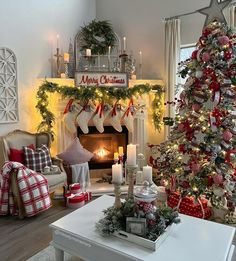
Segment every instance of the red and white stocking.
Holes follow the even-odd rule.
[[[64,109],[63,121],[67,130],[72,134],[75,134],[76,132],[76,127],[75,120],[80,110],[77,103],[74,103],[73,99],[71,99],[66,106],[65,111]]]
[[[96,109],[95,114],[93,118],[93,121],[94,125],[100,133],[103,133],[104,131],[104,121],[110,112],[111,110],[110,106],[106,105],[103,104],[105,103],[101,103],[99,104],[98,104]]]
[[[91,119],[94,114],[94,108],[90,105],[87,104],[82,107],[81,105],[81,109],[76,119],[76,121],[79,127],[80,127],[84,134],[88,134],[89,130],[88,127],[88,123],[90,119]]]
[[[123,115],[123,110],[121,105],[116,102],[113,107],[108,117],[109,118],[109,122],[114,129],[119,132],[122,132],[121,119]]]
[[[129,132],[133,132],[134,128],[134,116],[135,108],[134,110],[133,100],[131,99],[127,108],[123,116],[123,120],[124,124],[128,130]]]

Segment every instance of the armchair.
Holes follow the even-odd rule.
[[[15,130],[15,131],[8,133],[6,136],[0,137],[0,167],[2,167],[4,163],[4,162],[9,161],[10,148],[21,150],[23,146],[27,146],[31,144],[33,144],[35,148],[39,147],[44,144],[48,146],[49,150],[50,149],[51,141],[51,136],[50,134],[45,132],[41,133],[30,133],[25,131],[19,130]],[[55,158],[52,157],[52,163],[60,168],[61,172],[60,174],[44,174],[44,175],[48,181],[49,188],[49,192],[52,193],[59,187],[63,187],[64,184],[66,184],[67,178],[65,171],[63,167],[62,160]],[[14,177],[14,175],[11,176]],[[11,183],[14,184],[14,182]]]

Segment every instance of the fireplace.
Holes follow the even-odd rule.
[[[89,150],[90,152],[94,153],[94,157],[90,160],[89,165],[90,169],[106,169],[111,167],[114,161],[114,153],[118,151],[118,146],[122,146],[124,150],[124,154],[126,155],[126,147],[128,143],[128,131],[126,127],[122,125],[122,132],[118,132],[111,126],[104,126],[104,132],[100,134],[94,126],[89,126],[89,134],[84,134],[78,126],[77,133],[81,143],[85,149]]]

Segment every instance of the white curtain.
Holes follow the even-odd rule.
[[[165,21],[165,78],[164,80],[166,89],[165,98],[166,101],[174,101],[175,95],[175,87],[177,83],[177,68],[179,60],[180,48],[180,19],[173,18],[175,19],[169,19]],[[165,116],[168,117],[174,117],[175,113],[175,107],[173,106],[166,106]],[[169,126],[165,126],[165,137],[167,140],[169,133],[170,129]]]
[[[235,28],[235,5],[231,5],[229,8],[229,25],[231,28]]]

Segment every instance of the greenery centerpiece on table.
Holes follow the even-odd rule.
[[[173,223],[179,223],[178,212],[166,206],[157,207],[151,203],[145,202],[136,202],[130,198],[121,203],[121,207],[117,208],[114,206],[110,207],[103,211],[105,216],[96,223],[96,227],[102,235],[111,235],[117,231],[126,231],[126,218],[133,217],[138,217],[146,219],[146,233],[143,237],[150,240],[155,241],[160,235],[164,233],[166,228]]]

